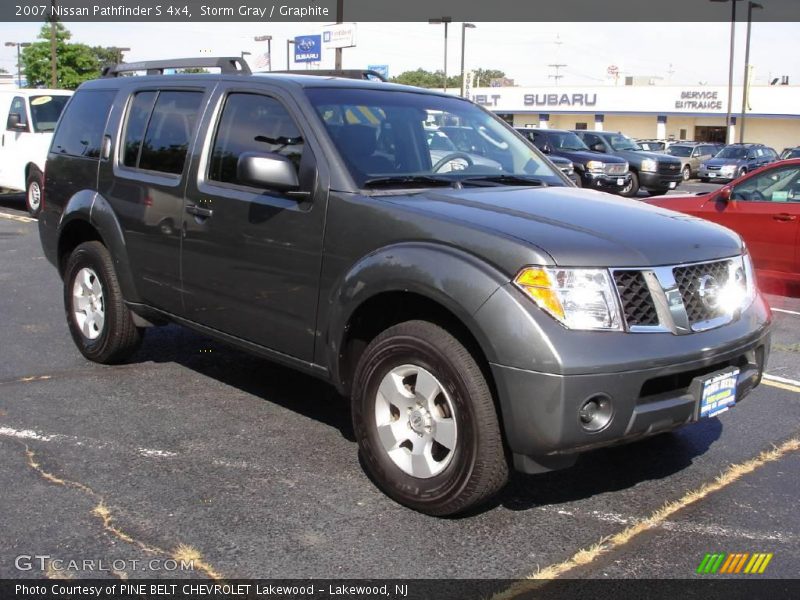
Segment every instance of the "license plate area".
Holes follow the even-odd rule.
[[[697,401],[697,419],[718,415],[727,410],[736,403],[736,391],[740,368],[731,367],[703,376],[695,378],[690,387]]]
[[[625,179],[620,177],[621,178],[617,178],[617,185],[619,186],[623,186],[625,182]]]
[[[677,184],[675,183],[677,182],[669,182],[669,188],[671,189],[675,189]]]

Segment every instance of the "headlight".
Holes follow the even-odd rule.
[[[590,171],[594,171],[603,172],[605,168],[605,164],[600,161],[591,160],[586,163],[586,168]]]
[[[747,309],[752,303],[756,295],[757,289],[753,266],[749,253],[745,253],[744,255],[733,261],[729,267],[729,274],[727,282],[720,291],[719,298],[719,306],[722,311],[731,315],[739,311]]]
[[[535,301],[537,305],[569,329],[584,330],[604,330],[621,331],[622,327],[615,289],[607,269],[568,269],[553,267],[526,267],[519,272],[514,282],[522,291]]]
[[[725,165],[721,167],[721,171],[726,173],[730,173],[734,172],[736,168],[735,165]]]
[[[658,167],[657,161],[652,159],[644,159],[641,164],[640,171],[652,172],[656,172]]]

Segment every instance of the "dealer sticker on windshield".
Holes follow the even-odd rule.
[[[736,392],[739,370],[738,368],[711,376],[702,382],[699,416],[702,418],[715,416],[729,409],[736,402]]]

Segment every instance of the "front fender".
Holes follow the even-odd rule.
[[[320,312],[328,316],[323,355],[318,357],[331,369],[333,382],[341,381],[338,371],[339,358],[348,323],[359,306],[376,295],[387,292],[411,292],[427,298],[439,304],[457,317],[470,331],[484,350],[490,348],[485,332],[478,327],[474,315],[487,299],[501,286],[509,281],[509,277],[475,256],[442,244],[417,242],[407,242],[385,247],[366,256],[357,262],[334,285]],[[489,361],[494,359],[487,354]]]

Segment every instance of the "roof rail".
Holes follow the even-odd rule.
[[[106,66],[102,69],[101,76],[105,78],[116,77],[123,73],[138,71],[145,71],[149,75],[163,75],[165,70],[170,69],[211,68],[219,68],[222,74],[241,74],[248,75],[252,73],[246,62],[240,57],[200,57],[194,58],[171,59],[154,61],[145,61],[130,63],[122,63]]]
[[[271,73],[318,76],[337,77],[352,79],[360,79],[365,80],[376,79],[384,82],[388,82],[387,78],[375,70],[363,69],[351,69],[337,70],[291,70],[271,71]]]

